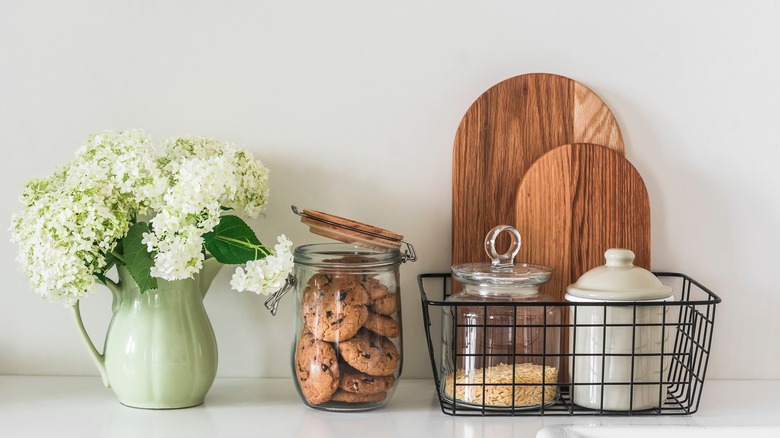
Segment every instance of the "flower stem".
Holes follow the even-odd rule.
[[[126,263],[123,257],[123,255],[119,254],[114,251],[110,251],[109,254],[110,254],[123,263]]]
[[[224,241],[229,242],[249,248],[254,249],[260,252],[265,256],[271,255],[271,250],[263,245],[258,245],[252,244],[243,240],[222,236],[217,236],[216,239]]]

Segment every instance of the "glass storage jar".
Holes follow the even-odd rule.
[[[548,281],[552,272],[551,268],[523,263],[514,265],[514,259],[520,248],[520,234],[512,226],[502,225],[490,230],[485,241],[485,248],[492,263],[467,263],[451,267],[454,279],[463,285],[461,291],[447,298],[448,306],[444,306],[441,387],[444,397],[450,400],[454,397],[459,405],[472,405],[488,409],[533,408],[553,403],[558,395],[558,373],[560,358],[560,308],[556,306],[545,306],[552,298],[538,292],[539,287]],[[495,250],[496,237],[504,232],[509,233],[512,240],[508,252],[500,256]]]
[[[401,235],[395,235],[390,241],[398,240],[398,245],[378,241],[377,228],[371,227],[373,235],[357,233],[366,225],[314,211],[297,212],[315,233],[351,242],[302,245],[294,249],[294,270],[287,287],[294,287],[294,338],[292,346],[292,370],[299,395],[307,406],[326,411],[359,411],[383,407],[392,397],[402,370],[403,355],[400,283],[400,266],[402,262],[416,260],[412,246],[406,242],[407,250],[402,253],[400,249]],[[269,299],[272,312],[285,289]],[[390,232],[384,232],[383,239],[388,238]]]

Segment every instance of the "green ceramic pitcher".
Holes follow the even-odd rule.
[[[200,272],[194,278],[172,281],[158,280],[158,288],[141,293],[125,265],[118,265],[119,282],[107,281],[113,296],[113,315],[106,335],[103,353],[98,352],[83,325],[78,303],[73,306],[76,321],[85,342],[106,386],[111,388],[121,403],[133,407],[153,409],[171,409],[201,405],[216,376],[218,356],[215,335],[202,301],[209,287],[222,265],[209,256]]]

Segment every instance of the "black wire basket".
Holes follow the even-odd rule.
[[[485,341],[478,351],[465,352],[456,347],[461,342],[450,342],[451,347],[444,347],[443,330],[454,340],[466,330],[486,332],[497,327],[508,327],[494,325],[485,317],[479,324],[459,322],[455,317],[450,328],[442,329],[441,315],[457,313],[463,306],[475,307],[475,303],[446,301],[451,292],[451,275],[442,273],[422,274],[418,276],[426,337],[437,394],[443,413],[450,415],[475,416],[606,415],[690,415],[698,410],[711,349],[716,306],[722,301],[717,295],[688,276],[680,273],[658,272],[655,276],[674,289],[675,302],[571,302],[481,303],[477,305],[486,315],[495,307],[543,306],[545,312],[553,306],[576,322],[578,312],[603,312],[604,316],[599,324],[576,324],[565,321],[553,325],[547,321],[530,324],[514,317],[509,330],[538,329],[543,331],[556,330],[570,333],[573,346],[580,330],[597,329],[604,337],[601,350],[584,353],[562,352],[542,351],[537,362],[546,363],[545,359],[557,357],[560,362],[567,361],[571,370],[576,369],[578,360],[602,365],[594,380],[583,381],[575,374],[551,378],[544,367],[538,381],[525,382],[516,375],[516,366],[527,359],[528,354],[516,354],[510,359],[511,379],[493,384],[483,367],[475,379],[459,383],[454,372],[443,380],[442,358],[454,363],[465,358],[484,362],[492,355]],[[651,356],[663,362],[657,380],[635,379],[634,364],[648,356],[637,345],[637,332],[651,326],[661,332],[665,347]],[[605,347],[608,343],[606,335],[609,330],[628,330],[634,334],[629,351],[614,352]],[[616,381],[605,375],[608,361],[619,360],[630,357],[631,369],[630,378]],[[636,317],[648,306],[663,308],[663,315],[675,315],[658,322],[648,323]],[[633,400],[642,392],[647,393],[649,389],[657,398],[653,408],[636,407]],[[633,321],[616,323],[608,321],[607,313],[616,309],[633,314]],[[627,406],[614,410],[607,400],[619,390],[628,396]],[[530,392],[540,396],[539,402],[532,405],[516,403],[516,394]],[[576,404],[574,394],[596,394],[595,404],[586,406]],[[496,391],[507,393],[507,401],[497,405],[488,401],[488,394]],[[477,395],[477,402],[458,397],[465,392]],[[427,290],[436,291],[441,300],[429,300]]]

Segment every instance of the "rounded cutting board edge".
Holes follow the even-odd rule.
[[[534,73],[512,77],[493,86],[476,99],[462,118],[456,134],[453,150],[452,264],[488,260],[483,248],[484,235],[496,225],[513,223],[517,187],[528,169],[542,155],[560,145],[572,143],[591,143],[602,144],[622,155],[624,150],[623,140],[617,121],[605,103],[587,87],[567,77],[546,73]]]
[[[603,146],[592,144],[567,144],[550,151],[534,163],[524,177],[517,190],[514,224],[524,239],[518,258],[527,262],[552,267],[554,271],[550,281],[541,289],[562,301],[567,286],[573,283],[588,270],[604,264],[604,252],[610,248],[628,248],[636,254],[634,265],[650,270],[650,205],[646,187],[640,174],[629,161]]]
[[[650,270],[650,206],[646,187],[639,173],[629,161],[605,147],[593,144],[567,144],[554,149],[541,157],[528,169],[517,190],[514,225],[524,239],[517,259],[554,268],[549,281],[539,289],[557,301],[563,301],[567,286],[573,283],[585,272],[605,263],[604,254],[608,248],[628,248],[635,253],[634,265]],[[569,331],[562,330],[561,352],[569,352]],[[568,382],[568,363],[564,360],[561,364],[561,382]],[[562,321],[569,321],[569,308],[562,307]]]

